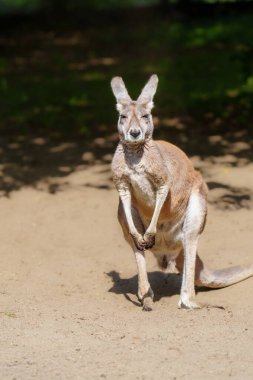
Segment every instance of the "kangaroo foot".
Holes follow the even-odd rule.
[[[181,300],[181,298],[178,304],[178,308],[183,309],[188,309],[192,310],[196,309],[200,309],[204,307],[204,305],[202,305],[193,301],[192,301],[189,299]]]

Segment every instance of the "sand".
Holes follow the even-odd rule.
[[[131,250],[125,242],[116,217],[118,197],[110,179],[110,164],[95,162],[91,165],[86,164],[77,166],[68,172],[68,168],[61,167],[62,176],[50,173],[37,178],[32,184],[22,184],[0,198],[0,215],[1,220],[0,239],[1,262],[0,305],[1,340],[0,349],[0,378],[4,380],[55,379],[236,379],[252,379],[253,375],[253,278],[225,289],[202,291],[197,294],[197,301],[223,307],[190,311],[177,309],[180,285],[180,276],[165,274],[159,271],[151,254],[147,253],[148,270],[156,301],[152,312],[143,312],[136,297],[137,285],[135,261]],[[231,265],[252,263],[252,222],[253,164],[231,165],[230,157],[203,161],[195,155],[192,161],[202,170],[210,188],[208,222],[200,242],[199,254],[209,266],[217,269]],[[39,163],[36,170],[45,170]],[[85,153],[84,160],[89,160],[89,154]]]

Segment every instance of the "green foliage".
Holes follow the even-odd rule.
[[[0,0],[0,14],[11,13],[28,13],[33,12],[42,8],[43,4],[43,0]]]
[[[158,93],[156,97],[157,111],[160,117],[189,116],[201,124],[207,114],[211,114],[213,119],[221,119],[224,124],[229,123],[249,125],[253,114],[253,16],[249,14],[206,21],[170,22],[165,20],[157,22],[115,26],[102,26],[98,24],[85,30],[62,32],[55,25],[55,30],[48,32],[26,30],[16,34],[10,43],[8,39],[4,40],[6,55],[0,61],[0,128],[15,128],[22,132],[29,130],[59,130],[69,132],[74,131],[84,134],[88,137],[96,135],[100,129],[109,134],[115,129],[116,116],[114,101],[109,84],[113,75],[122,75],[126,80],[130,93],[134,99],[151,73],[156,72],[159,76],[160,81]]]
[[[242,87],[242,90],[248,93],[251,93],[252,95],[253,91],[253,76],[251,76],[247,78],[245,83]]]
[[[148,6],[152,5],[159,4],[159,1],[155,0],[126,0],[122,1],[114,0],[68,0],[64,1],[58,0],[0,0],[0,14],[17,13],[29,13],[45,9],[49,10],[56,9],[60,11],[63,10],[75,10],[88,8],[97,9],[124,8],[144,6]]]
[[[143,7],[147,7],[155,5],[160,6],[167,4],[177,4],[182,3],[183,5],[189,3],[207,3],[211,4],[222,3],[233,3],[239,1],[239,0],[126,0],[122,1],[114,0],[64,0],[66,1],[58,0],[0,0],[0,14],[17,13],[21,14],[34,12],[46,9],[47,10],[55,10],[61,12],[62,10],[66,11],[73,10],[84,10],[88,8],[97,10],[108,9],[126,8]],[[240,0],[246,2],[252,0]]]

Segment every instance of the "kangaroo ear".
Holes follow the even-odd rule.
[[[125,105],[129,104],[131,101],[131,99],[128,93],[122,78],[120,77],[114,77],[111,81],[111,85],[113,93],[117,101],[117,110],[120,112],[124,105]]]
[[[152,109],[153,105],[153,98],[156,92],[158,83],[158,77],[155,73],[154,75],[152,75],[147,83],[143,89],[140,95],[137,100],[138,103],[140,103],[146,107],[149,111]]]

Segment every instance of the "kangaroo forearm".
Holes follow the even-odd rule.
[[[155,234],[156,232],[156,228],[157,224],[160,214],[162,208],[167,197],[169,189],[169,185],[167,184],[160,187],[157,192],[156,198],[156,202],[154,212],[149,226],[147,229],[146,233],[151,234]]]
[[[131,208],[131,194],[128,188],[120,188],[119,190],[118,188],[119,195],[122,202],[122,203],[126,218],[130,234],[137,234],[138,232],[134,224]]]

